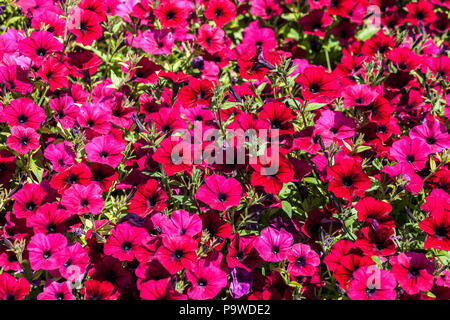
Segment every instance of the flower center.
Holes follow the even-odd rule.
[[[435,235],[442,238],[446,237],[448,232],[446,228],[442,226],[441,226],[435,229]]]
[[[183,256],[183,251],[179,249],[177,249],[173,252],[173,256],[178,260],[180,260]]]
[[[351,177],[344,177],[342,180],[342,184],[347,187],[351,187],[353,185],[353,181]]]
[[[126,241],[122,243],[121,247],[124,251],[128,251],[131,250],[132,246],[132,243],[128,241]]]
[[[200,278],[199,280],[198,278],[197,284],[202,287],[206,286],[207,283],[206,280]]]
[[[43,252],[43,258],[47,260],[48,259],[49,259],[51,255],[51,251],[49,250],[47,250]]]
[[[320,86],[318,84],[314,83],[310,85],[309,89],[311,93],[318,93],[320,89]]]

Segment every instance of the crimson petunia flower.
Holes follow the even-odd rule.
[[[84,284],[84,289],[83,287],[84,295],[84,300],[117,300],[120,293],[115,289],[114,285],[107,281],[87,280]]]
[[[382,228],[394,228],[395,224],[394,220],[389,214],[392,210],[392,205],[386,202],[376,200],[372,197],[366,197],[360,200],[359,200],[355,207],[357,211],[357,216],[359,221],[363,221],[367,224],[372,225],[375,229]]]
[[[262,258],[266,261],[273,262],[277,262],[281,261],[285,259],[293,242],[293,236],[284,229],[278,230],[271,227],[268,227],[262,230],[260,235],[254,243],[254,246],[259,253]]]
[[[433,8],[433,4],[427,1],[420,1],[413,3],[407,3],[405,6],[408,12],[408,14],[405,19],[407,21],[418,26],[420,22],[425,25],[433,22],[438,18],[434,12]]]
[[[289,262],[288,271],[292,276],[312,276],[315,272],[320,262],[319,255],[315,251],[311,249],[309,245],[298,243],[292,246],[287,253],[287,258]]]
[[[277,195],[281,190],[284,183],[287,183],[293,180],[295,172],[291,163],[280,156],[274,157],[267,155],[274,151],[270,151],[264,155],[258,157],[256,163],[250,166],[255,170],[251,176],[251,184],[254,185],[263,186],[265,192]]]
[[[128,223],[122,223],[113,228],[104,246],[104,253],[112,256],[122,261],[132,261],[135,255],[137,249],[147,235],[144,229],[132,226]]]
[[[52,99],[49,102],[50,107],[54,112],[54,117],[56,121],[60,123],[63,129],[73,128],[74,125],[80,110],[80,108],[74,104],[73,98],[68,95],[63,95],[58,98]]]
[[[111,126],[110,122],[111,118],[111,112],[107,106],[103,104],[85,103],[81,106],[78,112],[77,121],[82,127],[90,129],[100,134],[108,134],[111,130]]]
[[[25,296],[29,293],[30,288],[30,284],[23,276],[17,279],[13,276],[5,272],[0,275],[0,300],[24,300]]]
[[[102,164],[94,162],[89,164],[89,169],[91,170],[92,176],[93,181],[97,183],[101,188],[103,192],[107,192],[115,181],[118,179],[119,175],[112,167],[106,164]]]
[[[388,53],[387,58],[393,62],[400,71],[409,71],[417,69],[421,63],[421,58],[414,53],[414,52],[409,49],[405,47],[395,48]]]
[[[95,184],[90,184],[85,186],[80,184],[74,184],[65,191],[61,199],[61,204],[74,214],[81,215],[85,213],[100,214],[104,206],[104,202],[101,196],[102,192],[101,188]]]
[[[363,251],[366,255],[371,256],[375,255],[378,256],[389,256],[395,254],[396,250],[396,246],[392,238],[394,230],[390,228],[377,229],[376,231],[371,225],[362,228],[358,237],[355,243],[355,246]]]
[[[65,250],[67,245],[67,239],[62,235],[58,233],[54,233],[46,235],[43,233],[36,233],[31,239],[27,247],[27,250],[29,254],[29,259],[32,270],[37,270],[41,269],[46,270],[52,270],[57,269],[63,265],[67,260],[67,251]]]
[[[264,104],[262,109],[258,116],[258,118],[268,122],[271,129],[278,130],[280,134],[290,134],[294,133],[294,128],[291,122],[293,120],[296,118],[294,114],[291,109],[287,107],[284,103],[278,102],[269,102]]]
[[[154,179],[149,179],[146,183],[137,187],[137,190],[130,202],[129,211],[138,215],[144,217],[156,211],[162,211],[166,206],[166,200],[169,198],[162,188],[158,185],[158,181]]]
[[[97,14],[89,10],[84,10],[77,7],[72,12],[68,25],[68,30],[73,33],[76,37],[76,42],[78,42],[85,46],[90,45],[96,40],[102,36],[103,30],[100,24],[100,20]]]
[[[433,214],[419,223],[420,229],[427,233],[424,245],[425,249],[431,248],[435,248],[441,250],[450,250],[450,215],[444,210],[438,210]]]
[[[235,14],[236,8],[235,4],[231,1],[227,0],[224,1],[220,0],[211,0],[207,2],[205,11],[204,16],[209,20],[213,20],[217,27],[221,27],[231,21],[235,19]]]
[[[231,207],[240,205],[239,204],[242,193],[242,188],[240,184],[236,179],[232,178],[226,178],[223,176],[214,174],[205,178],[205,184],[200,187],[197,191],[195,196],[197,200],[199,200],[205,203],[210,206],[210,208],[215,210],[224,211]]]
[[[389,261],[392,266],[391,272],[394,276],[400,285],[405,291],[407,294],[412,295],[419,293],[421,291],[425,292],[430,290],[433,286],[434,282],[433,272],[434,270],[433,265],[426,257],[424,253],[410,252],[403,252],[396,256],[390,257]]]
[[[339,86],[335,75],[327,72],[324,67],[320,66],[307,66],[304,70],[295,80],[302,88],[302,95],[305,100],[310,100],[314,98],[319,98],[327,101],[335,97],[336,92],[339,88]]]
[[[51,92],[61,88],[68,88],[69,83],[68,78],[69,73],[67,68],[64,64],[60,63],[58,59],[54,57],[50,57],[50,58],[43,62],[41,67],[36,73],[43,81],[49,85]]]
[[[355,246],[354,242],[347,240],[338,240],[331,248],[329,252],[324,258],[324,262],[331,271],[334,271],[341,266],[341,259],[345,256],[351,254],[362,254],[362,251]]]
[[[185,268],[189,270],[195,266],[197,261],[197,257],[196,250],[199,244],[189,236],[168,235],[163,237],[162,244],[158,249],[155,254],[156,259],[160,262],[169,273],[175,274]]]
[[[63,50],[63,44],[51,33],[47,31],[33,31],[30,36],[20,41],[19,46],[19,51],[26,56],[32,59],[35,64],[39,64],[43,62],[46,56],[59,51]]]
[[[161,141],[159,148],[155,151],[152,157],[153,160],[161,164],[164,171],[169,177],[179,172],[182,172],[190,169],[192,161],[189,157],[190,157],[190,152],[186,153],[184,150],[182,140],[180,137],[168,137]]]
[[[66,141],[56,144],[52,144],[48,145],[44,152],[44,157],[51,162],[52,169],[58,172],[64,171],[67,168],[75,164],[75,159],[76,155],[72,148],[72,144]]]
[[[187,19],[190,11],[190,9],[185,2],[178,1],[172,0],[165,0],[160,2],[158,6],[154,9],[154,13],[156,17],[160,21],[163,28],[180,28],[184,27],[187,23]]]
[[[45,198],[46,194],[40,185],[34,183],[30,184],[26,184],[15,194],[12,197],[15,201],[13,205],[13,211],[14,215],[18,218],[28,218],[35,214],[37,210],[40,206]]]
[[[341,257],[339,261],[339,264],[335,270],[333,270],[333,274],[340,286],[344,289],[348,289],[348,285],[353,281],[354,277],[354,273],[361,267],[366,266],[375,265],[375,262],[368,256],[361,256],[357,254],[348,254]]]
[[[351,283],[348,292],[350,299],[355,300],[394,300],[396,297],[396,293],[395,288],[397,283],[393,275],[389,272],[373,266],[364,266],[353,273],[354,280]]]
[[[73,185],[78,184],[86,186],[90,184],[93,179],[91,172],[86,164],[80,163],[71,166],[60,172],[52,176],[50,183],[51,186],[57,190],[61,194]]]
[[[358,160],[351,158],[345,158],[335,165],[328,168],[328,173],[332,178],[329,184],[328,190],[334,193],[338,197],[344,198],[351,202],[355,196],[363,197],[366,190],[370,188],[371,181],[362,169],[361,164]]]
[[[109,165],[115,169],[121,162],[123,157],[122,152],[126,147],[119,141],[115,139],[113,135],[107,135],[93,138],[92,141],[86,144],[85,148],[89,161],[101,163]]]
[[[188,289],[187,294],[190,299],[199,300],[213,299],[227,284],[227,274],[222,270],[218,268],[213,265],[208,265],[205,259],[198,262],[197,266],[191,269],[187,270],[186,275],[187,280],[193,285]]]
[[[366,106],[373,102],[378,95],[378,93],[373,89],[372,89],[370,85],[364,84],[359,84],[357,85],[349,86],[345,88],[342,94],[343,98],[344,107],[359,107]]]
[[[177,100],[180,101],[181,106],[185,108],[190,108],[194,107],[198,105],[209,106],[212,97],[213,89],[213,83],[208,80],[200,80],[192,77],[187,86],[182,87],[177,96]]]

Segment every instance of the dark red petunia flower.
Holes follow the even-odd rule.
[[[354,278],[353,274],[360,268],[364,266],[375,265],[375,263],[370,257],[366,256],[362,256],[355,254],[349,254],[341,257],[339,262],[339,266],[332,272],[342,289],[348,289],[348,285],[351,283]]]
[[[254,246],[254,242],[257,238],[253,236],[239,236],[238,234],[234,234],[231,238],[231,242],[228,253],[226,257],[227,264],[231,268],[239,267],[244,269],[248,271],[251,271],[262,264],[263,262],[257,251]]]
[[[102,164],[93,162],[88,165],[90,170],[92,174],[92,180],[96,182],[101,188],[103,192],[107,192],[115,181],[118,179],[119,175],[112,167],[106,164]]]
[[[151,280],[147,281],[141,285],[140,292],[140,297],[144,300],[187,300],[187,296],[178,292],[173,288],[171,278],[170,277],[157,280]]]
[[[11,179],[14,175],[16,167],[15,162],[16,157],[10,152],[9,151],[5,149],[1,149],[0,152],[0,186],[7,187]]]
[[[311,11],[306,15],[299,20],[299,24],[302,26],[305,33],[315,35],[319,37],[324,37],[326,32],[326,27],[332,24],[333,20],[325,11],[318,9]]]

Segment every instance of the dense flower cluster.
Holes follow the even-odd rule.
[[[157,299],[450,299],[450,173],[450,89],[449,2],[440,0],[403,1],[387,0],[17,0],[0,8],[0,299],[80,300]],[[254,153],[253,145],[267,147]]]

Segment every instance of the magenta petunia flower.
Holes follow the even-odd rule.
[[[103,208],[104,204],[103,198],[101,197],[102,191],[98,185],[94,184],[85,185],[75,184],[68,188],[64,193],[61,199],[61,203],[66,209],[74,214],[81,215],[85,213],[100,214]]]
[[[33,236],[28,244],[27,249],[29,256],[30,265],[33,270],[37,270],[41,269],[46,270],[54,270],[60,268],[67,260],[68,254],[66,249],[67,243],[67,239],[62,235],[57,233],[46,235],[42,233],[38,233]]]
[[[160,221],[160,225],[162,230],[162,233],[167,235],[172,234],[181,235],[194,236],[198,234],[202,231],[202,221],[197,214],[193,214],[181,209],[173,211],[169,219],[165,216],[163,216],[167,218]]]
[[[430,148],[432,153],[438,153],[445,149],[450,149],[450,136],[447,132],[444,124],[437,121],[433,121],[427,120],[421,125],[412,128],[409,135],[413,139],[418,139],[424,141]]]
[[[170,277],[166,278],[154,280],[149,280],[145,282],[141,285],[140,292],[140,297],[144,300],[187,300],[187,296],[176,291],[173,287],[172,282]]]
[[[293,236],[284,229],[278,230],[271,227],[268,227],[262,230],[260,235],[254,243],[254,246],[262,258],[266,261],[273,262],[277,262],[281,261],[285,259],[290,248],[293,242]]]
[[[37,295],[37,300],[75,300],[74,296],[73,296],[71,288],[70,288],[68,283],[66,282],[59,283],[54,281],[48,280],[44,287],[44,291]]]
[[[32,99],[26,98],[17,98],[19,99],[12,100],[8,106],[1,112],[2,117],[2,121],[6,121],[11,127],[18,126],[26,127],[35,129],[39,128],[41,124],[45,119],[45,115],[44,110],[40,107],[34,104]]]
[[[198,262],[197,266],[191,269],[187,270],[186,275],[187,280],[193,285],[188,289],[187,294],[190,299],[199,300],[213,299],[227,284],[227,275],[224,271],[213,265],[208,263],[204,258]]]
[[[52,233],[59,233],[63,234],[66,230],[65,221],[70,217],[70,213],[66,210],[60,209],[56,203],[45,203],[37,209],[36,213],[28,218],[26,222],[28,227],[32,227],[35,233],[43,233],[47,234]]]
[[[115,139],[112,135],[107,135],[93,138],[92,141],[86,144],[85,148],[89,161],[96,162],[109,165],[115,169],[121,162],[123,157],[122,152],[126,148],[123,144]]]
[[[228,179],[220,175],[214,174],[205,178],[205,184],[200,187],[195,195],[196,199],[201,201],[205,203],[210,206],[210,208],[215,210],[224,211],[231,207],[240,205],[239,204],[242,193],[242,188],[240,184],[236,179],[232,178],[228,178]]]
[[[51,33],[47,31],[33,31],[30,36],[20,41],[19,46],[19,51],[26,56],[32,59],[33,62],[37,64],[44,62],[45,57],[55,52],[61,51],[63,48],[63,44]]]
[[[390,155],[396,160],[400,163],[409,163],[414,169],[419,171],[424,168],[428,160],[428,156],[431,152],[431,150],[427,143],[420,139],[412,139],[408,137],[402,137],[401,139],[393,143],[390,151]]]
[[[320,263],[320,259],[318,254],[313,250],[312,250],[310,246],[305,244],[297,243],[290,248],[287,254],[287,258],[289,262],[288,271],[292,276],[312,276]]]
[[[324,110],[320,117],[316,122],[314,127],[314,131],[313,135],[320,135],[326,147],[336,140],[341,140],[352,137],[355,133],[356,123],[354,119],[347,117],[340,111]]]
[[[32,150],[36,150],[39,146],[39,134],[32,128],[27,128],[20,126],[15,126],[11,128],[11,135],[7,138],[6,143],[8,147],[22,155],[27,153]]]
[[[389,272],[378,268],[374,266],[363,266],[352,274],[354,278],[349,287],[348,292],[348,296],[353,300],[394,300],[396,297],[396,293],[395,288],[397,283],[393,275]]]

